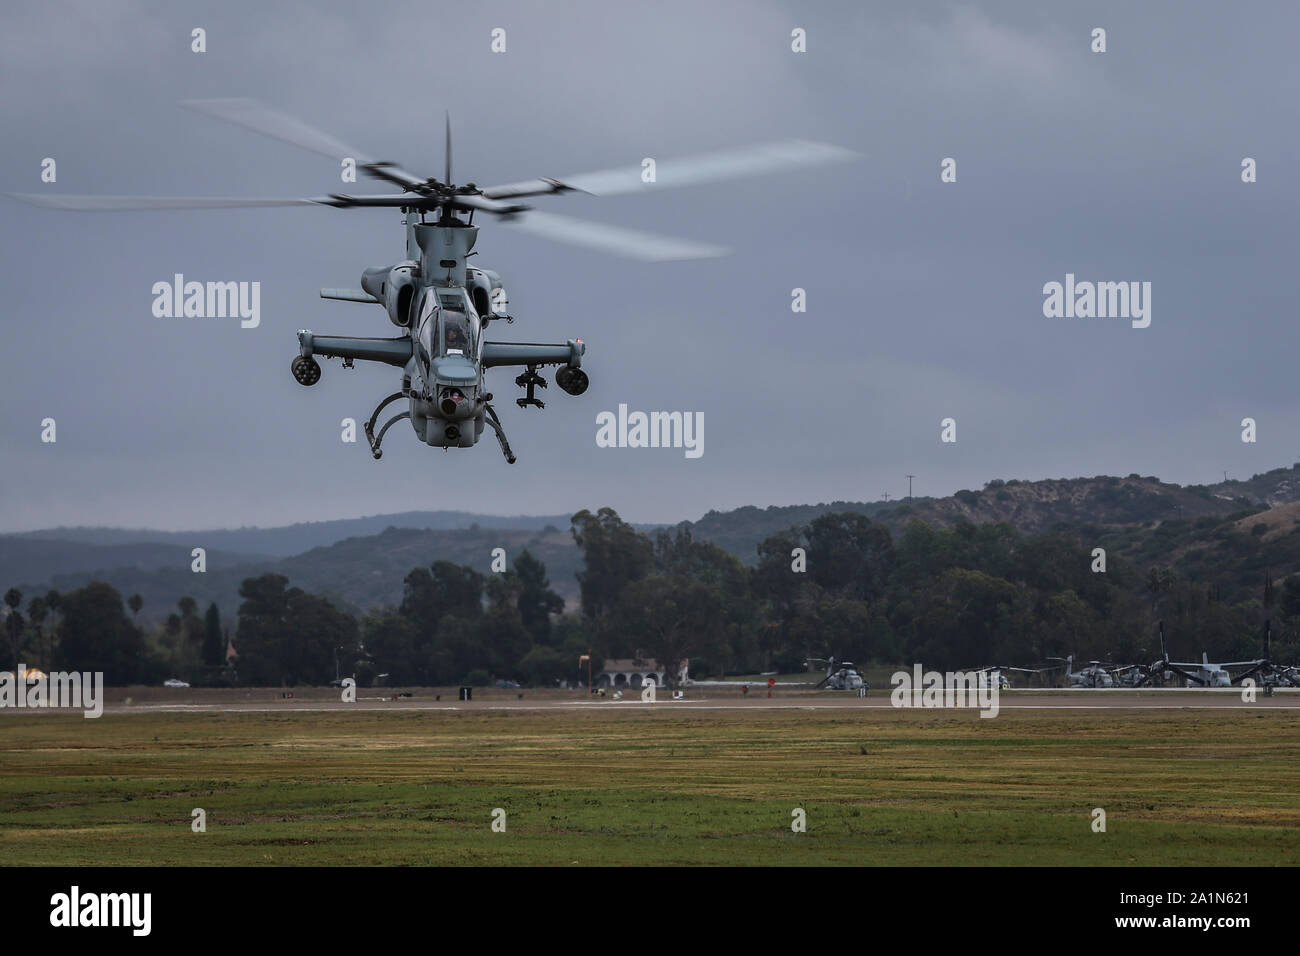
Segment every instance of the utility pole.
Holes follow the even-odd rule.
[[[906,476],[909,483],[908,500],[912,499],[912,481],[915,476],[910,474]]]
[[[889,500],[890,496],[888,492],[884,492],[884,501],[887,503]]]

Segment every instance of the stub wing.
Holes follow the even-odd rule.
[[[381,301],[362,289],[328,288],[321,288],[320,298],[371,304],[381,303]]]
[[[483,347],[482,364],[485,368],[504,366],[526,366],[567,365],[575,368],[580,367],[585,345],[581,340],[572,339],[564,344],[517,343],[486,342]]]
[[[300,354],[305,357],[315,355],[367,361],[375,361],[399,367],[405,366],[412,356],[412,340],[407,336],[396,338],[366,338],[316,335],[309,330],[299,330]]]

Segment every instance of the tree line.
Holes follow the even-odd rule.
[[[65,594],[53,589],[25,600],[22,591],[12,587],[4,594],[4,644],[0,651],[0,670],[14,670],[21,663],[29,669],[102,672],[109,684],[152,684],[180,673],[213,685],[233,679],[226,664],[228,632],[214,603],[200,616],[195,599],[183,596],[161,626],[148,631],[136,622],[144,601],[137,594],[124,601],[118,590],[103,582],[94,582]]]
[[[13,589],[6,596],[6,658],[60,668],[104,671],[110,683],[154,683],[168,673],[193,682],[262,685],[322,684],[349,675],[362,684],[437,686],[507,679],[538,687],[586,680],[577,658],[590,653],[594,673],[607,658],[654,658],[671,673],[688,658],[693,676],[802,670],[810,657],[894,665],[917,663],[942,670],[1038,663],[1052,656],[1148,663],[1159,655],[1155,623],[1163,619],[1172,657],[1250,658],[1264,655],[1263,622],[1274,622],[1273,658],[1293,657],[1300,616],[1300,576],[1285,577],[1278,587],[1267,569],[1255,589],[1243,588],[1242,574],[1254,574],[1255,564],[1200,568],[1148,567],[1114,556],[1100,572],[1093,549],[1067,530],[1025,535],[1009,524],[969,524],[941,530],[916,520],[897,535],[860,512],[827,513],[763,540],[754,566],[680,528],[644,534],[604,508],[573,515],[571,531],[582,554],[579,607],[567,610],[540,561],[524,550],[504,572],[486,574],[445,560],[415,568],[405,577],[402,603],[357,616],[273,573],[244,580],[234,634],[224,628],[215,604],[201,617],[192,598],[182,598],[163,626],[147,633],[134,623],[141,606],[100,581],[64,595],[53,592],[27,602]],[[226,663],[227,640],[237,656],[233,668]]]

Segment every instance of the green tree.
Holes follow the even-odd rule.
[[[179,646],[179,638],[182,628],[182,619],[177,613],[173,612],[168,615],[164,625],[164,633],[163,646],[167,648],[174,660]]]
[[[1300,575],[1293,575],[1286,578],[1283,583],[1279,606],[1282,613],[1287,619],[1300,620]]]
[[[241,603],[235,641],[241,678],[250,683],[272,685],[325,684],[334,677],[336,654],[354,654],[357,643],[357,624],[354,618],[337,610],[325,599],[288,586],[288,579],[281,575],[268,574],[246,580],[240,586]]]
[[[226,663],[226,644],[221,623],[220,612],[216,604],[212,601],[204,616],[202,659],[203,664],[209,667],[223,667]]]
[[[481,614],[485,580],[482,574],[470,568],[460,566],[448,561],[436,561],[431,569],[417,568],[406,577],[404,596],[400,611],[423,633],[430,635],[436,633],[442,616],[451,615],[473,618]]]
[[[19,610],[22,600],[22,592],[15,588],[9,588],[4,597],[4,601],[9,610],[5,620],[9,646],[9,667],[16,667],[22,654],[25,623]]]
[[[695,541],[689,529],[679,529],[674,533],[660,532],[655,541],[656,566],[659,573],[685,578],[704,584],[717,595],[720,605],[720,617],[717,629],[702,635],[695,653],[703,654],[718,671],[745,669],[746,662],[756,667],[765,663],[760,646],[761,615],[751,587],[751,576],[739,559],[711,542]],[[801,576],[790,571],[787,564],[787,572],[792,578]]]
[[[61,634],[57,659],[61,670],[102,671],[106,683],[119,685],[140,682],[154,683],[159,673],[159,664],[148,657],[143,635],[128,617],[120,593],[104,582],[94,582],[63,596],[60,603],[62,617]]]
[[[536,644],[550,644],[552,629],[551,615],[563,613],[564,599],[551,589],[544,563],[532,556],[528,550],[524,550],[516,559],[513,573],[517,576],[520,586],[517,606],[523,625]]]
[[[892,563],[893,547],[889,530],[860,513],[824,514],[812,521],[808,531],[808,573],[813,581],[827,590],[847,598],[868,601],[874,600],[882,591]]]
[[[624,588],[648,575],[654,566],[653,544],[647,538],[621,519],[613,509],[604,507],[594,515],[584,509],[571,518],[573,539],[583,553],[583,569],[577,573],[584,613],[594,621],[602,622],[614,608]]]
[[[453,614],[445,615],[440,621],[428,654],[431,683],[442,685],[462,682],[477,685],[489,683],[491,674],[488,665],[488,654],[481,645],[483,626],[483,615],[480,609],[471,616],[465,617]],[[473,678],[466,677],[473,672]]]
[[[806,570],[806,544],[799,529],[791,530],[770,536],[758,545],[759,562],[751,573],[753,594],[762,595],[764,612],[756,634],[758,645],[765,657],[763,669],[771,668],[776,655],[787,651],[792,646],[802,643],[795,635],[795,624],[799,611],[801,597],[811,585]],[[804,571],[795,570],[795,548],[804,548]],[[807,656],[806,650],[798,656]]]
[[[915,628],[910,647],[913,659],[937,670],[952,670],[1004,663],[995,659],[1002,648],[1017,595],[1017,588],[1008,581],[974,570],[955,568],[945,572],[928,591],[923,609],[915,621]]]
[[[28,608],[28,617],[36,632],[36,647],[41,658],[41,664],[48,671],[50,667],[50,659],[44,636],[44,626],[48,613],[48,609],[44,597],[36,596],[29,601]]]
[[[548,646],[540,645],[533,647],[520,661],[518,666],[520,675],[526,683],[532,686],[544,686],[553,687],[561,681],[574,679],[572,662],[564,657],[560,651]],[[585,681],[585,671],[580,679]]]
[[[672,683],[682,660],[706,650],[705,635],[716,634],[723,620],[722,599],[716,588],[682,576],[655,574],[627,585],[620,597],[616,617],[618,627],[627,634],[636,646],[655,659],[668,672],[668,683]]]
[[[205,635],[205,623],[198,613],[198,602],[191,596],[182,596],[177,603],[179,618],[174,626],[171,619],[177,615],[169,615],[168,623],[175,649],[173,668],[179,672],[190,676],[202,663],[202,647]]]
[[[380,610],[367,615],[363,622],[363,641],[366,652],[374,663],[376,673],[389,675],[392,684],[431,684],[430,634],[421,634],[406,615],[394,610]]]
[[[1042,604],[1040,614],[1042,646],[1035,648],[1035,657],[1076,655],[1080,661],[1095,654],[1104,654],[1103,650],[1093,646],[1093,639],[1102,623],[1092,608],[1072,590],[1065,590],[1049,596]]]
[[[796,528],[789,531],[770,536],[760,543],[757,549],[759,560],[752,574],[754,590],[763,596],[772,609],[776,620],[787,626],[794,616],[796,604],[804,582],[808,580],[806,571],[795,571],[795,548],[806,548],[801,534]]]
[[[478,644],[485,663],[494,674],[503,677],[515,676],[519,662],[532,648],[532,637],[524,625],[518,606],[521,587],[519,580],[512,574],[496,574],[488,582],[489,607],[479,620]]]

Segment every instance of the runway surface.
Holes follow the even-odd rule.
[[[104,714],[157,713],[299,713],[352,711],[417,712],[525,712],[570,711],[614,715],[664,711],[827,710],[840,711],[871,710],[950,710],[954,708],[894,708],[887,690],[861,698],[844,694],[768,696],[758,690],[749,694],[688,691],[684,699],[676,700],[661,694],[653,704],[633,694],[621,700],[570,698],[551,699],[499,697],[476,701],[439,700],[422,697],[379,697],[362,689],[354,703],[324,699],[278,698],[235,701],[172,702],[168,701],[106,702]],[[1239,709],[1300,710],[1300,691],[1279,691],[1269,698],[1259,690],[1253,703],[1243,701],[1240,689],[1229,690],[1149,690],[1141,692],[1095,690],[1002,692],[998,702],[999,710],[1139,711],[1150,710],[1214,710]]]

